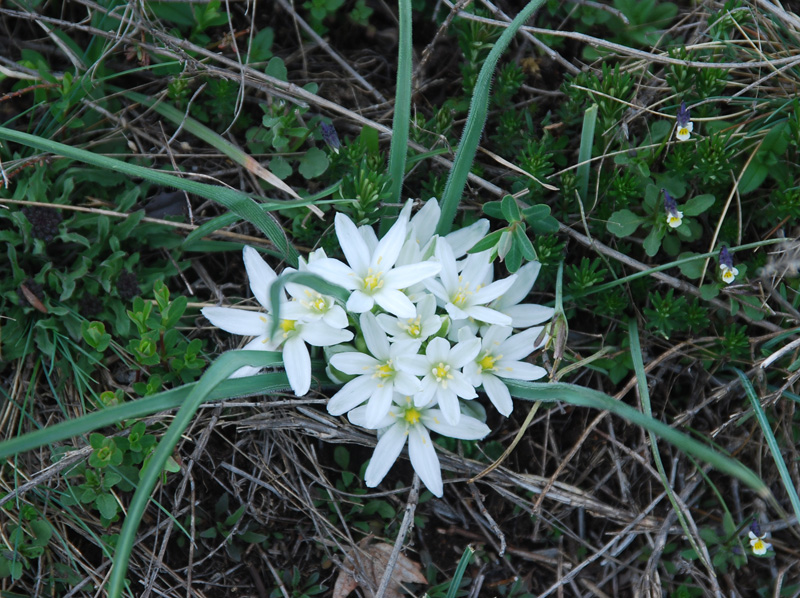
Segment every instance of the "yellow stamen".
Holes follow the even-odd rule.
[[[404,419],[410,424],[415,424],[419,423],[421,415],[420,411],[413,407],[411,407],[405,410]]]
[[[448,380],[453,378],[453,375],[449,371],[451,366],[440,362],[439,364],[432,369],[432,374],[441,385],[446,389]]]
[[[495,370],[495,362],[500,359],[501,356],[492,356],[491,354],[487,353],[484,357],[477,362],[483,371],[491,371]]]
[[[364,290],[368,292],[372,292],[377,290],[383,287],[384,283],[382,276],[382,271],[376,272],[375,274],[371,268],[368,271],[368,275],[364,279]]]
[[[375,366],[375,372],[373,375],[374,378],[379,378],[384,379],[392,376],[395,372],[392,365],[392,360],[388,360],[388,361],[378,366]]]
[[[282,329],[284,333],[284,337],[288,336],[288,334],[296,329],[296,321],[292,320],[281,320],[279,325],[281,329]]]

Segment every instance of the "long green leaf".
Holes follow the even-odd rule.
[[[490,89],[493,75],[500,57],[506,49],[517,32],[544,2],[544,0],[531,0],[507,27],[490,52],[478,75],[467,119],[448,179],[443,193],[440,218],[436,233],[443,235],[448,233],[453,223],[480,140],[487,119]]]
[[[65,421],[0,443],[0,460],[4,459],[51,444],[71,439],[126,420],[144,417],[180,407],[198,383],[192,383],[147,397],[97,411],[69,421]],[[207,400],[213,401],[262,393],[274,392],[289,388],[288,380],[284,372],[275,372],[256,376],[227,380],[211,391]],[[279,353],[269,354],[265,352],[263,356],[270,359],[267,365],[278,365],[283,362]]]
[[[800,522],[800,500],[793,480],[784,460],[779,446],[767,417],[756,394],[755,390],[744,372],[737,369],[735,370],[750,401],[761,429],[774,460],[784,487],[788,495],[796,517]]]
[[[685,452],[709,463],[719,471],[737,478],[766,499],[771,498],[770,491],[761,479],[751,470],[737,461],[719,453],[698,441],[675,429],[601,392],[567,383],[539,383],[507,380],[506,382],[513,396],[526,400],[547,402],[562,401],[574,405],[609,411],[633,424],[653,432]]]
[[[24,145],[106,169],[124,173],[132,177],[139,177],[158,184],[183,190],[217,202],[260,229],[291,265],[297,266],[299,254],[288,241],[281,228],[252,198],[245,194],[235,190],[206,184],[179,177],[164,171],[150,169],[29,134],[0,126],[0,139],[7,139]]]
[[[124,588],[129,559],[141,519],[157,482],[168,459],[172,454],[183,433],[191,423],[199,406],[210,396],[212,390],[221,384],[243,366],[261,366],[272,362],[269,358],[265,359],[265,353],[256,351],[232,351],[223,354],[211,364],[198,382],[192,389],[167,430],[152,453],[150,461],[141,474],[139,483],[130,504],[117,542],[113,564],[108,583],[108,598],[120,598]]]
[[[595,104],[585,110],[578,158],[579,164],[577,170],[577,185],[581,201],[582,201],[585,207],[588,197],[589,169],[593,146],[595,129],[598,111],[598,106]]]
[[[398,64],[392,132],[389,160],[390,192],[390,201],[394,204],[400,204],[408,150],[408,143],[411,109],[412,49],[412,0],[399,0],[398,6],[399,18],[399,41]],[[385,233],[391,225],[392,217],[385,217],[381,223],[381,232]],[[391,210],[386,216],[393,215]],[[397,212],[396,207],[393,212]]]
[[[280,307],[283,296],[283,289],[288,282],[306,286],[324,295],[332,296],[344,305],[351,294],[342,287],[327,281],[318,275],[310,272],[283,272],[272,284],[270,288],[270,303],[272,318],[272,326],[270,332],[270,337],[274,337],[280,324]]]

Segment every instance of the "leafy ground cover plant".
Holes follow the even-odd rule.
[[[541,28],[516,31],[536,5],[449,8],[403,2],[395,9],[362,2],[286,4],[267,15],[213,2],[204,6],[155,4],[129,14],[122,6],[91,7],[91,27],[47,7],[0,8],[21,43],[2,68],[2,236],[9,257],[2,293],[3,481],[0,573],[4,592],[61,595],[97,589],[115,559],[130,563],[130,595],[194,587],[206,593],[261,587],[276,595],[316,595],[331,586],[338,567],[360,570],[357,544],[371,530],[425,567],[432,595],[542,595],[581,590],[608,594],[720,595],[729,585],[742,595],[792,594],[798,581],[770,573],[789,564],[797,511],[794,404],[797,252],[795,15],[775,3],[544,3],[534,23]],[[365,257],[403,220],[406,197],[438,197],[440,235],[484,226],[483,240],[461,264],[434,243],[425,261],[442,268],[421,283],[420,331],[440,325],[414,351],[398,351],[398,298],[382,288]],[[515,303],[552,304],[556,318],[526,325],[510,335],[476,325],[477,357],[461,355],[472,340],[450,335],[459,309],[475,321],[485,303],[464,303],[450,275],[467,273],[480,249],[491,257],[495,280],[538,277],[533,295]],[[242,246],[258,247],[266,271],[300,270],[286,279],[320,296],[327,337],[304,334],[242,264]],[[370,398],[357,402],[336,393],[362,376],[352,369],[352,359],[382,375],[391,359],[407,377],[409,402],[386,397],[372,377]],[[522,335],[528,348],[545,342],[536,364],[550,379],[569,382],[523,384],[487,371],[506,360],[536,368],[512,344]],[[165,224],[140,211],[155,192],[148,185],[174,185],[188,194],[164,203],[188,207],[182,222]],[[323,277],[345,264],[367,287],[343,292],[307,276],[321,256]],[[430,440],[420,431],[451,417],[471,431],[437,439],[433,469]],[[468,386],[453,397],[425,378],[448,364]],[[215,309],[238,309],[235,338],[210,327]],[[270,351],[228,353],[248,335]],[[478,545],[472,564],[456,565],[468,542]],[[268,306],[280,337],[267,324],[252,327]],[[225,379],[244,367],[267,370],[258,376]],[[328,29],[324,41],[301,45],[298,38]],[[507,394],[534,401],[510,411]],[[47,26],[51,49],[32,42]],[[414,470],[432,493],[416,494]],[[502,312],[508,289],[487,308]],[[124,591],[116,567],[110,592]],[[524,327],[548,324],[541,339]],[[345,247],[360,236],[369,251]],[[201,384],[187,387],[212,362]],[[182,469],[165,475],[171,457]]]

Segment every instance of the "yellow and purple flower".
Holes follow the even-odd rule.
[[[677,209],[677,203],[665,189],[662,189],[665,198],[664,201],[664,205],[666,213],[666,221],[670,228],[678,228],[682,223],[683,213]]]
[[[691,120],[690,111],[686,106],[685,102],[683,100],[676,116],[677,123],[676,138],[680,141],[685,141],[689,139],[693,130],[693,124]]]
[[[727,284],[731,284],[735,279],[739,272],[738,269],[733,266],[733,261],[732,256],[726,247],[723,246],[719,254],[719,265],[722,280]]]
[[[750,527],[750,530],[748,534],[750,540],[749,540],[753,553],[757,556],[764,556],[773,546],[769,543],[764,541],[766,534],[762,534],[760,526],[757,521],[753,521]]]

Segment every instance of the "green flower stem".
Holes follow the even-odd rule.
[[[478,75],[467,119],[451,170],[447,180],[441,203],[441,215],[436,233],[440,235],[450,232],[477,149],[487,119],[490,89],[493,75],[500,57],[506,49],[517,32],[540,6],[544,3],[544,0],[531,0],[507,27],[490,52]]]

